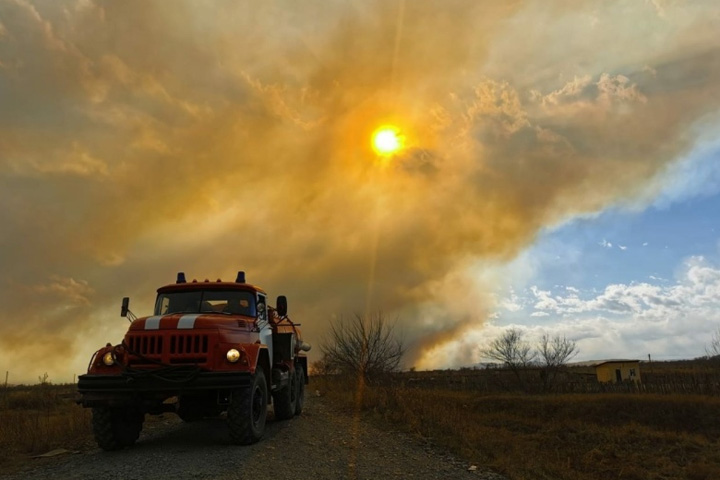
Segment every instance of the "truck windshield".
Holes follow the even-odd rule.
[[[242,291],[231,291],[214,290],[210,291],[171,292],[158,294],[154,315],[164,315],[178,313],[204,313],[237,314],[252,316],[256,316],[255,297],[252,292]]]

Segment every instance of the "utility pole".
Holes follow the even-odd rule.
[[[6,371],[6,376],[4,386],[5,389],[7,389],[8,383],[9,371]]]
[[[652,363],[651,356],[652,355],[648,354],[648,360],[650,368],[650,372],[652,373]]]

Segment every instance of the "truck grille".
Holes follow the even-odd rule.
[[[175,333],[164,335],[150,334],[128,335],[126,341],[130,354],[130,363],[134,365],[143,364],[154,364],[158,362],[169,364],[203,364],[207,362],[209,347],[209,338],[208,334]]]

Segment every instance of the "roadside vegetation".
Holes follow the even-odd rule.
[[[327,355],[316,365],[312,388],[339,408],[413,433],[473,464],[488,466],[512,480],[598,480],[613,479],[650,480],[714,480],[720,477],[720,364],[717,360],[720,347],[708,351],[708,357],[691,361],[642,363],[642,383],[603,384],[571,372],[566,363],[577,354],[576,343],[560,336],[544,336],[536,346],[525,341],[520,330],[509,329],[489,344],[482,354],[500,363],[490,368],[401,373],[392,368],[369,375],[362,369],[347,367],[353,364]],[[381,325],[382,334],[376,336],[392,346],[395,341],[391,331]],[[322,352],[330,352],[339,332],[335,330]],[[368,338],[356,343],[363,346],[372,340]]]
[[[25,386],[0,387],[0,473],[17,464],[26,461],[29,456],[46,453],[51,450],[62,448],[69,450],[75,450],[85,443],[92,440],[89,411],[78,407],[74,402],[77,390],[75,384],[52,385],[45,377],[40,378],[39,385]]]
[[[618,479],[708,480],[720,478],[720,397],[694,394],[667,394],[617,393],[565,394],[487,393],[470,390],[447,390],[416,383],[410,388],[402,379],[406,374],[355,390],[352,380],[343,381],[335,375],[313,379],[313,387],[332,403],[347,410],[416,434],[472,463],[486,465],[514,480],[539,480]]]

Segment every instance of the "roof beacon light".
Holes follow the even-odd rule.
[[[243,271],[238,271],[237,277],[236,279],[236,283],[245,283],[245,272]]]
[[[181,283],[186,283],[186,280],[184,272],[178,272],[177,277],[176,283],[180,284]]]

